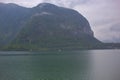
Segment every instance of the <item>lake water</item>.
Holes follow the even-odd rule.
[[[0,52],[0,80],[120,80],[120,50],[88,50],[84,51],[73,51],[49,52],[9,52]]]

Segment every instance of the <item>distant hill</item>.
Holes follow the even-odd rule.
[[[88,49],[93,48],[97,45],[101,45],[102,43],[94,37],[94,34],[90,27],[89,23],[86,18],[81,15],[81,14],[74,10],[57,6],[49,3],[42,3],[32,8],[26,8],[13,4],[0,4],[0,44],[6,45],[4,47],[4,49],[9,50],[48,50],[55,49],[53,50],[60,49]]]

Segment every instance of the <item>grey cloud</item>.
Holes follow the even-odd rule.
[[[120,12],[118,6],[114,4],[112,0],[111,1],[105,0],[106,1],[102,0],[98,1],[97,0],[94,2],[90,2],[94,4],[87,4],[89,3],[82,5],[76,6],[76,10],[77,10],[83,14],[89,21],[93,30],[95,34],[95,38],[96,37],[100,40],[104,42],[108,42],[106,41],[113,42],[120,42],[120,29],[119,31],[120,26],[117,26],[120,24],[119,20],[120,22],[120,15],[119,17]]]
[[[65,6],[71,8],[75,7],[73,6],[84,4],[88,2],[90,0],[45,0],[43,1],[48,2],[60,5]]]
[[[36,5],[37,4],[44,2],[51,3],[61,6],[68,7],[69,8],[73,8],[74,6],[84,4],[88,2],[89,1],[91,0],[33,0],[35,1],[31,0],[32,1],[28,0],[0,0],[0,2],[10,3],[14,2],[12,3],[16,3],[24,6],[31,7],[32,5],[32,7]]]
[[[113,25],[112,25],[110,29],[112,31],[119,32],[120,34],[120,24],[118,23]],[[120,35],[119,34],[119,36],[120,36]]]
[[[97,33],[96,36],[97,38],[98,36],[98,39],[102,40],[100,41],[109,42],[120,42],[120,24],[118,23],[110,23],[112,24],[108,24],[103,26],[99,26],[99,29],[96,29],[97,32],[95,33]]]

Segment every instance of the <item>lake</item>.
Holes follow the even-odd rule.
[[[0,52],[0,80],[120,80],[120,50],[84,50],[82,51],[62,51],[38,52],[26,52],[10,51]]]

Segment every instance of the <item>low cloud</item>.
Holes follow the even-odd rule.
[[[117,28],[120,28],[120,18],[119,14],[120,14],[119,8],[117,4],[117,0],[116,1],[116,3],[111,0],[112,1],[108,0],[105,0],[107,1],[100,0],[102,1],[94,1],[94,2],[92,1],[86,4],[80,5],[75,7],[76,11],[77,10],[85,16],[89,21],[91,25],[93,32],[94,30],[95,36],[95,37],[104,42],[120,42],[120,30]]]

